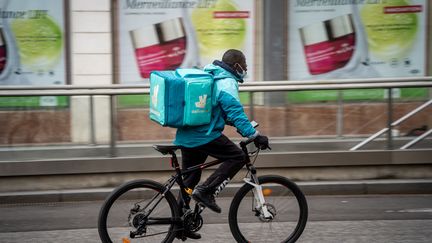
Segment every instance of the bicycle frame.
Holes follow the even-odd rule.
[[[182,170],[175,152],[168,152],[171,156],[171,165],[174,169],[176,173],[166,182],[165,186],[165,190],[163,194],[171,190],[176,182],[179,186],[180,190],[182,199],[185,204],[184,206],[186,209],[190,209],[190,194],[192,193],[192,189],[187,188],[184,183],[182,176],[193,172],[198,170],[202,170],[212,166],[218,165],[224,161],[219,160],[215,160],[207,162],[187,168]],[[259,184],[256,173],[256,169],[251,162],[249,152],[246,146],[254,140],[248,139],[240,142],[240,146],[243,152],[247,155],[245,163],[247,169],[250,173],[250,178],[244,178],[245,183],[249,184],[254,187],[253,192],[255,200],[257,204],[257,208],[262,209],[265,218],[272,218],[271,214],[268,210],[265,201],[261,186]],[[174,222],[177,223],[181,222],[181,219],[152,218],[152,220],[147,222],[147,224],[169,224]],[[153,208],[148,211],[148,215],[152,212],[154,207],[158,204],[161,199],[161,197],[158,202],[156,202]],[[202,210],[198,204],[196,205],[195,211]],[[153,198],[148,204],[145,208],[151,204],[152,204],[155,198]],[[258,149],[255,153],[259,152]]]
[[[176,174],[171,177],[166,184],[167,191],[168,189],[169,191],[176,182],[179,185],[183,202],[185,202],[185,208],[190,209],[189,201],[189,197],[192,192],[192,189],[186,187],[183,180],[183,175],[186,175],[198,170],[203,170],[209,167],[217,165],[222,163],[223,161],[219,160],[215,160],[207,162],[187,168],[183,170],[180,169],[180,165],[176,155],[173,151],[173,153],[170,153],[171,157],[171,165],[175,170]]]

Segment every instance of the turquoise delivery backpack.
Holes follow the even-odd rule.
[[[163,126],[178,128],[190,126],[196,126],[209,124],[211,119],[212,105],[213,79],[212,75],[199,69],[181,69],[174,71],[152,71],[150,77],[150,111],[149,113],[150,119],[158,123]]]

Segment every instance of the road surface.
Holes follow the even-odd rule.
[[[362,242],[383,242],[387,243],[404,242],[409,243],[422,242],[427,243],[432,242],[432,195],[361,195],[357,196],[308,196],[309,212],[309,219],[305,230],[298,243]],[[70,243],[83,242],[88,243],[99,242],[96,226],[98,212],[102,201],[92,202],[74,202],[27,204],[0,204],[0,243],[24,243],[55,242]],[[207,210],[203,215],[205,224],[200,232],[203,236],[201,240],[191,240],[187,242],[218,242],[225,243],[234,242],[229,229],[227,215],[230,198],[217,198],[218,202],[221,206],[223,211],[220,216]],[[266,240],[257,236],[254,242],[266,242]]]

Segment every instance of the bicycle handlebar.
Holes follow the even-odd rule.
[[[240,144],[240,146],[245,146],[249,144],[255,140],[255,137],[252,137],[241,141]]]

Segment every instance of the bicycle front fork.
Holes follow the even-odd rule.
[[[268,206],[268,205],[265,200],[264,195],[262,188],[262,187],[259,183],[258,179],[256,175],[256,170],[254,166],[250,165],[249,164],[249,169],[251,173],[251,177],[249,178],[244,178],[245,183],[250,184],[248,185],[254,186],[252,190],[256,204],[256,207],[255,207],[258,211],[262,211],[264,218],[269,220],[273,219],[274,215],[269,211]]]

